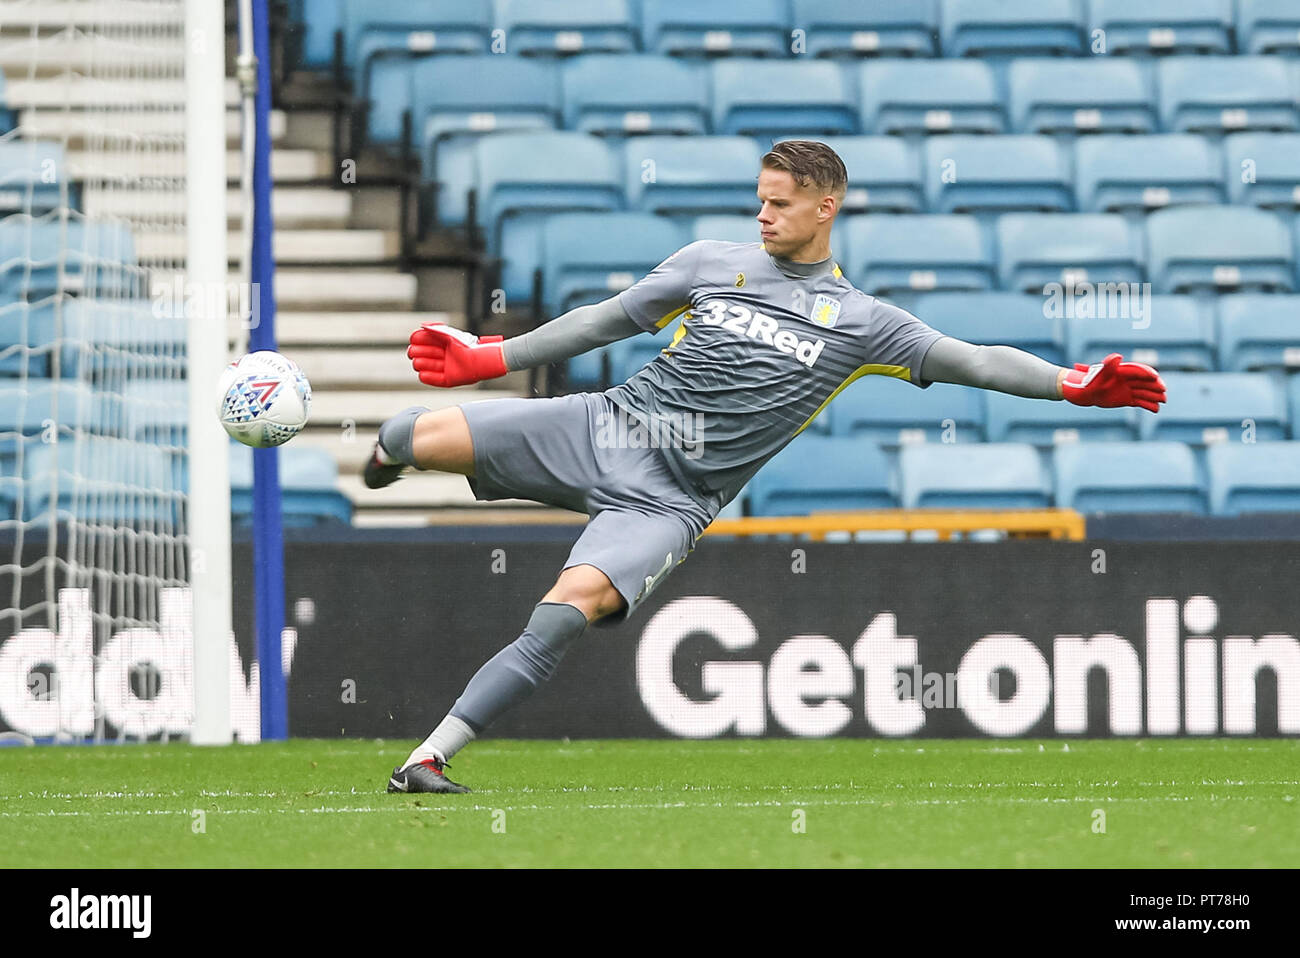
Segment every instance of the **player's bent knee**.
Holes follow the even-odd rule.
[[[474,459],[472,437],[464,414],[459,407],[449,407],[423,414],[416,420],[412,446],[418,468],[455,473],[470,476],[474,476]]]
[[[621,610],[626,602],[606,575],[594,566],[578,565],[564,570],[551,590],[543,597],[542,601],[566,603],[579,608],[592,621]]]

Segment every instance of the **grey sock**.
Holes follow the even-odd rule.
[[[482,666],[469,682],[449,713],[467,724],[477,733],[486,728],[501,715],[524,700],[554,673],[568,646],[581,635],[587,625],[586,616],[574,606],[566,603],[543,602],[538,604],[521,636]]]
[[[413,434],[416,421],[421,414],[430,411],[426,407],[414,406],[406,409],[384,422],[379,429],[379,442],[385,452],[393,459],[412,467],[416,466],[413,449]]]

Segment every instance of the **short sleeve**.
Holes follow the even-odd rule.
[[[873,306],[873,319],[868,336],[865,363],[893,367],[889,372],[922,388],[931,384],[922,380],[921,371],[924,358],[930,347],[944,335],[905,310],[876,300]]]
[[[634,285],[618,294],[618,299],[629,317],[642,329],[653,334],[666,327],[690,306],[690,297],[704,240],[687,245],[670,256]]]

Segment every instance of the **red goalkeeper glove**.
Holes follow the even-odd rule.
[[[1139,406],[1154,413],[1159,411],[1158,404],[1166,402],[1166,387],[1158,373],[1151,367],[1140,363],[1123,361],[1119,353],[1111,353],[1101,363],[1090,365],[1076,364],[1073,371],[1067,373],[1061,385],[1063,398],[1077,405],[1109,408],[1131,406]]]
[[[504,360],[503,335],[478,337],[440,322],[425,323],[411,334],[407,354],[421,382],[429,386],[450,387],[470,384],[504,375],[509,371]]]

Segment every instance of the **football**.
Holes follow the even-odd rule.
[[[302,430],[308,421],[311,401],[311,387],[304,373],[293,361],[274,351],[258,351],[246,355],[229,365],[220,379],[218,391],[218,416],[227,433],[240,442],[251,447],[272,447],[282,445]]]

